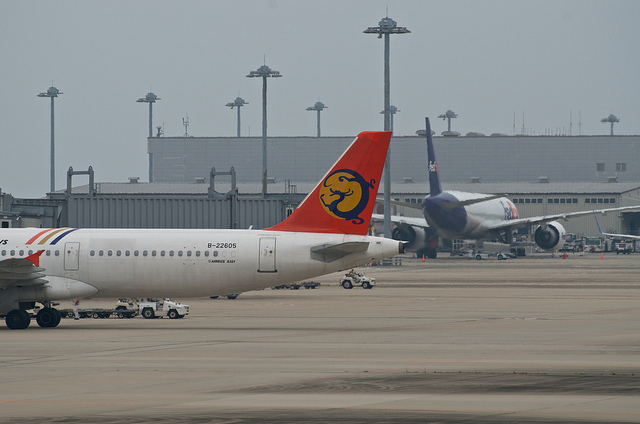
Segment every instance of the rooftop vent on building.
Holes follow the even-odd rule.
[[[205,182],[205,178],[203,177],[196,177],[195,179],[195,183],[198,184],[204,184]]]
[[[471,177],[471,183],[480,183],[480,181],[481,177]]]
[[[140,183],[139,182],[140,177],[128,177],[129,183],[134,184]]]
[[[549,177],[545,176],[540,176],[538,182],[541,183],[549,183]]]
[[[608,176],[608,181],[606,182],[611,183],[617,183],[618,181],[617,176],[610,176],[609,178]]]

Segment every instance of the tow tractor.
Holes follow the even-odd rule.
[[[361,273],[356,273],[353,269],[344,275],[346,276],[340,279],[340,285],[346,289],[351,289],[355,286],[360,286],[365,289],[371,289],[375,284],[375,278],[365,276]]]
[[[147,319],[151,319],[166,316],[172,319],[184,318],[189,312],[189,306],[180,303],[167,298],[160,300],[153,298],[147,298],[139,301],[138,304],[140,314]]]

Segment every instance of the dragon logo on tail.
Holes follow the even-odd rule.
[[[343,169],[332,172],[323,182],[320,191],[320,200],[323,207],[331,216],[339,219],[350,220],[354,224],[360,224],[364,223],[364,219],[359,216],[365,209],[369,201],[369,191],[375,187],[375,179],[368,182],[359,174],[353,170]]]

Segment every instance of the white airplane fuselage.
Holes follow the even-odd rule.
[[[25,302],[35,300],[55,300],[77,297],[194,297],[231,294],[297,281],[357,266],[398,253],[399,243],[393,240],[368,236],[341,234],[304,233],[258,230],[198,230],[82,229],[71,231],[54,244],[49,244],[53,238],[45,240],[47,233],[27,244],[42,229],[13,229],[0,232],[0,260],[18,256],[23,257],[42,250],[39,267],[46,269],[47,284],[31,288],[27,286],[11,288],[21,293],[19,300]],[[311,248],[350,242],[368,242],[368,249],[348,254],[336,260],[324,260],[320,257],[315,258]],[[6,311],[11,305],[0,305],[0,314]]]

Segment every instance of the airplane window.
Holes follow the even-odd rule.
[[[128,256],[126,257],[130,256],[130,251],[128,250],[125,251],[125,256]]]
[[[60,253],[57,249],[55,252],[55,256],[59,256]]]
[[[110,258],[113,254],[113,251],[111,250],[110,249],[107,253],[107,254]]]
[[[199,257],[200,255],[200,251],[196,251],[195,254],[196,257]]]
[[[169,256],[173,257],[174,256],[174,252],[173,251],[169,251]]]
[[[22,250],[20,250],[19,253],[20,256],[24,256],[24,251]]]
[[[3,250],[2,252],[2,256],[6,256],[6,250]]]
[[[160,254],[163,258],[165,256],[165,252],[163,249],[160,253]]]
[[[192,252],[190,251],[188,251],[186,252],[188,257],[190,257],[192,254]]]
[[[15,250],[11,250],[10,254],[11,252],[11,256],[15,256]]]
[[[209,251],[205,251],[204,254],[205,257],[208,257],[209,255]]]
[[[93,256],[91,257],[95,256],[95,250],[91,250],[90,252],[90,256]]]
[[[135,257],[139,256],[139,251],[137,250],[134,251],[134,255]]]
[[[99,251],[99,256],[103,256],[104,255],[104,251],[102,250]]]
[[[51,255],[51,251],[47,250],[46,252],[46,256],[50,256]]]
[[[120,257],[122,252],[119,250],[117,250],[116,254],[119,258]]]
[[[143,251],[143,256],[146,256],[144,257],[148,256],[148,251],[146,250]]]
[[[151,254],[154,258],[156,256],[156,252],[154,249],[151,253]]]
[[[183,251],[179,250],[181,251],[178,251],[178,256],[181,256],[179,257],[183,256]]]
[[[28,255],[32,255],[33,254],[33,250],[29,250],[28,253]]]

